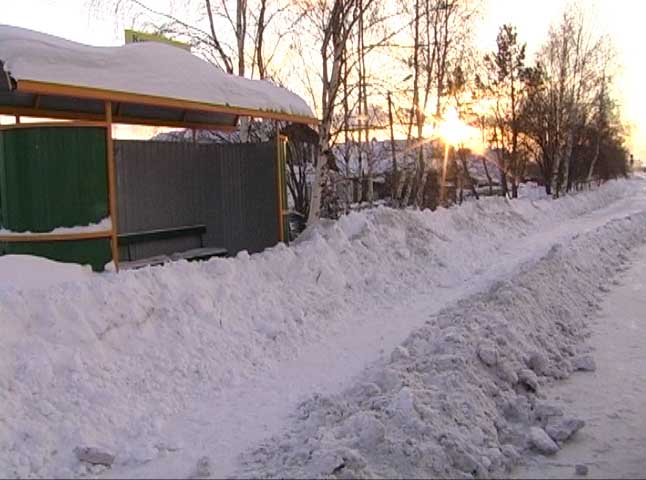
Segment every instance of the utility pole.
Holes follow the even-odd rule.
[[[394,203],[396,199],[396,194],[399,175],[398,174],[397,162],[395,149],[394,136],[393,116],[392,111],[392,102],[391,93],[389,90],[387,93],[388,107],[388,111],[390,130],[391,153],[392,155],[392,179],[391,192],[392,202]]]

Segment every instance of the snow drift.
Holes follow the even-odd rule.
[[[540,394],[543,384],[566,378],[591,358],[580,354],[581,343],[588,330],[586,319],[596,312],[600,290],[605,290],[604,283],[628,260],[626,253],[646,236],[646,211],[609,224],[551,249],[547,255],[527,265],[518,274],[431,317],[423,328],[416,330],[391,355],[390,362],[371,368],[356,386],[335,396],[317,395],[301,404],[290,433],[270,440],[243,459],[247,467],[238,474],[248,478],[497,478],[508,473],[530,449],[549,456],[585,425],[582,419],[567,416]]]
[[[57,262],[44,258],[25,255],[2,255],[0,259],[0,290],[11,288],[25,290],[33,290],[46,288],[61,283],[86,280],[92,278],[92,272],[91,268],[75,264]]]
[[[165,422],[189,404],[274,367],[280,359],[293,358],[319,340],[357,320],[356,312],[383,308],[441,288],[460,288],[477,274],[504,267],[504,254],[511,244],[522,244],[528,233],[558,222],[564,223],[644,191],[644,180],[610,182],[598,190],[554,201],[489,199],[438,212],[396,211],[384,208],[353,214],[311,230],[293,247],[278,246],[261,254],[191,264],[182,262],[136,271],[93,276],[91,280],[65,283],[35,293],[18,289],[0,288],[0,404],[0,473],[6,476],[75,476],[93,472],[78,462],[72,450],[77,446],[95,445],[116,452],[116,465],[136,465],[182,445],[170,445],[160,433]],[[550,294],[580,307],[579,297],[593,301],[582,289],[609,275],[619,251],[644,238],[646,219],[637,216],[608,226],[608,232],[573,243],[574,261],[563,265],[557,249],[544,262],[552,279],[541,281],[541,292],[530,290],[528,284],[503,284],[484,295],[475,306],[442,314],[424,331],[415,333],[405,345],[410,358],[403,355],[362,393],[350,392],[348,407],[337,408],[338,399],[329,400],[339,414],[322,427],[315,420],[309,427],[332,432],[347,412],[362,414],[354,420],[370,440],[357,450],[358,458],[368,459],[364,446],[381,440],[380,427],[367,417],[376,415],[361,402],[376,402],[406,420],[392,426],[396,438],[417,438],[425,418],[432,419],[425,436],[442,431],[439,407],[463,424],[446,441],[463,450],[470,426],[479,425],[478,450],[487,445],[493,419],[481,418],[496,410],[503,398],[515,399],[511,385],[498,385],[489,370],[474,364],[475,339],[481,334],[496,347],[498,335],[514,346],[504,360],[514,372],[531,346],[539,350],[557,333],[564,338],[547,350],[550,368],[567,359],[565,352],[580,330],[569,305],[551,301]],[[288,468],[274,463],[277,453],[271,450],[258,472],[330,474],[339,466],[333,460],[317,471],[300,455]],[[358,467],[364,459],[340,474],[382,472],[382,466]],[[410,472],[453,472],[413,461]],[[456,398],[433,390],[433,380],[453,387]],[[526,329],[530,311],[542,309],[535,331]],[[319,419],[322,411],[317,400],[303,408]],[[486,399],[483,392],[494,386],[502,392],[500,399]],[[555,317],[564,314],[563,328],[575,328],[573,334],[560,332]],[[313,444],[313,450],[329,459],[325,443]],[[344,424],[341,440],[350,442],[352,427]],[[441,357],[425,356],[436,348],[446,348]],[[582,268],[581,286],[569,275]],[[478,407],[469,407],[462,399],[475,397]],[[417,408],[426,404],[427,412],[420,418]],[[508,322],[517,308],[517,326]],[[402,373],[410,368],[416,384]],[[486,464],[476,455],[476,470]],[[374,451],[388,455],[379,442]],[[566,362],[556,371],[569,372]],[[421,459],[426,450],[412,450]],[[422,382],[429,392],[417,391]],[[378,423],[392,427],[381,416]],[[425,365],[414,363],[418,355]]]

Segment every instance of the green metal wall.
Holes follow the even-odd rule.
[[[100,127],[73,127],[41,126],[0,131],[0,227],[16,232],[47,232],[59,227],[69,227],[94,223],[108,216],[108,202],[105,129]],[[100,269],[111,259],[107,240],[88,240],[84,241],[62,241],[47,243],[0,243],[0,253],[20,253],[44,256],[56,260],[90,264],[96,269]]]

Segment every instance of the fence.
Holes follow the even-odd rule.
[[[277,148],[275,142],[255,144],[200,144],[173,142],[139,141],[115,141],[115,149],[118,201],[118,230],[120,234],[135,233],[141,231],[201,224],[206,225],[204,246],[225,247],[232,255],[243,249],[254,253],[279,242],[279,223],[277,177]],[[163,240],[132,246],[130,252],[132,260],[196,247],[196,239],[188,237]]]

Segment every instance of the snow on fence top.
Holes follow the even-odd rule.
[[[286,89],[261,80],[253,80],[228,74],[217,67],[181,49],[168,45],[153,42],[135,43],[117,47],[92,47],[46,34],[12,26],[0,25],[0,65],[4,64],[4,71],[17,83],[20,92],[20,81],[28,81],[100,90],[199,103],[211,106],[220,106],[273,113],[279,113],[315,120],[315,115],[302,98]]]

